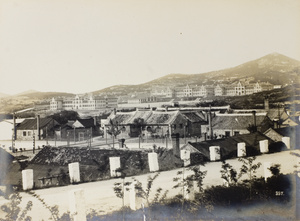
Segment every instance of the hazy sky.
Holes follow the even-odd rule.
[[[11,94],[17,93],[31,89],[42,91],[56,91],[76,93],[90,92],[114,85],[121,84],[137,84],[146,82],[171,73],[181,73],[190,74],[201,73],[235,66],[248,61],[253,60],[273,52],[277,52],[300,61],[300,0],[221,0],[217,1],[211,0],[100,0],[0,0],[0,67],[1,85],[0,92]]]

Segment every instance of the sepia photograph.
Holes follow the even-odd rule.
[[[300,14],[300,0],[0,0],[0,221],[228,221],[271,221],[300,220]]]

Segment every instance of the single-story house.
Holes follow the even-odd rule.
[[[59,124],[57,121],[51,118],[40,118],[38,117],[34,119],[26,119],[17,126],[16,130],[17,136],[17,140],[31,140],[33,139],[33,135],[35,136],[35,140],[39,140],[46,139],[46,137],[52,137],[54,136],[55,126],[56,128]]]
[[[56,129],[56,133],[58,138],[60,138],[64,140],[69,139],[72,141],[83,141],[88,139],[92,136],[99,136],[100,134],[100,125],[96,120],[95,118],[90,118],[86,119],[78,119],[74,121],[69,121],[66,124],[61,126],[61,127]]]
[[[184,125],[187,125],[188,119],[179,111],[161,111],[145,110],[147,111],[140,110],[130,112],[118,112],[114,111],[108,118],[107,122],[111,122],[122,129],[120,136],[123,137],[129,136],[130,137],[137,137],[141,133],[146,136],[159,136],[157,137],[171,136],[171,134],[179,134],[181,137],[187,134],[186,128],[185,130]],[[112,123],[109,123],[105,127],[110,128]]]
[[[291,149],[299,149],[300,141],[300,135],[299,137],[300,131],[300,127],[299,125],[297,126],[285,127],[281,128],[273,129],[275,128],[270,128],[266,131],[264,133],[266,136],[273,140],[277,142],[282,141],[282,138],[285,137],[290,137],[290,145]]]
[[[187,112],[182,112],[183,116],[188,120],[187,123],[186,127],[187,129],[187,136],[200,136],[202,132],[201,130],[201,126],[203,125],[207,125],[207,115],[200,111],[192,111]]]
[[[181,147],[181,150],[186,150],[190,151],[192,156],[194,154],[199,156],[200,155],[202,159],[206,160],[210,160],[210,154],[209,150],[210,146],[219,146],[220,148],[221,160],[226,159],[233,158],[237,157],[237,144],[244,142],[246,146],[246,150],[247,156],[251,156],[259,154],[260,150],[259,141],[264,140],[268,140],[269,147],[273,145],[274,141],[269,138],[263,134],[259,132],[247,134],[242,134],[234,136],[221,139],[202,141],[204,142],[191,142]],[[196,158],[191,156],[191,159]],[[198,163],[197,161],[193,163]]]
[[[267,117],[265,113],[254,114],[248,113],[236,114],[238,113],[230,114],[223,114],[217,113],[212,115],[212,120],[211,125],[213,133],[214,139],[217,139],[225,137],[234,136],[240,134],[249,134],[253,125],[257,125],[257,131],[264,132],[269,128],[273,126],[273,122]],[[210,125],[209,124],[205,125],[202,125],[202,131],[205,132],[210,130]]]

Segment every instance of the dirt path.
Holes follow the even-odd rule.
[[[114,195],[113,187],[115,182],[121,182],[121,179],[112,179],[103,181],[87,183],[76,185],[37,190],[35,192],[42,197],[49,206],[58,205],[60,214],[61,214],[69,210],[69,204],[68,195],[70,190],[75,189],[84,189],[85,202],[87,213],[93,209],[100,212],[100,214],[105,214],[121,208],[122,204],[122,200]],[[256,162],[270,162],[282,165],[281,166],[281,172],[285,174],[293,172],[295,169],[294,167],[300,159],[290,153],[292,152],[300,154],[300,150],[294,150],[292,151],[287,151],[279,153],[262,155],[257,157]],[[176,184],[172,180],[181,169],[179,169],[163,172],[160,173],[159,177],[155,181],[152,190],[152,194],[150,198],[154,197],[155,190],[160,187],[164,190],[169,190],[168,197],[171,197],[179,193],[180,190],[171,188]],[[218,185],[223,183],[223,182],[220,176],[221,162],[212,162],[205,165],[206,166],[201,166],[201,170],[207,170],[207,175],[204,180],[204,186]],[[50,216],[49,211],[43,207],[41,203],[36,199],[25,193],[21,193],[23,200],[23,205],[30,200],[33,201],[33,209],[28,214],[33,217],[33,220],[47,220]],[[142,183],[144,188],[147,182],[147,178],[150,174],[152,176],[156,173],[152,173],[134,177]],[[237,170],[239,170],[241,163],[236,159],[226,161],[229,163]],[[263,165],[258,170],[257,175],[258,177],[263,176],[264,172]],[[129,205],[128,194],[127,192],[125,195],[125,205]],[[4,205],[7,201],[0,197],[0,205]],[[132,177],[127,177],[124,181],[132,181]],[[191,172],[185,169],[186,174],[191,174]]]

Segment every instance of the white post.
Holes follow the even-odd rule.
[[[268,153],[269,151],[268,144],[268,140],[261,140],[260,142],[259,140],[260,152],[263,153]]]
[[[184,166],[189,166],[191,164],[190,157],[190,151],[186,150],[181,150],[180,154],[181,158],[181,160],[185,161],[184,162]]]
[[[242,143],[238,143],[237,146],[237,156],[239,157],[243,157],[247,155],[246,152],[246,145],[243,141]]]
[[[33,189],[33,183],[34,185],[33,178],[33,170],[31,169],[25,169],[27,170],[22,170],[22,178],[23,190],[29,190]]]
[[[220,151],[220,147],[218,146],[211,146],[209,147],[210,153],[210,161],[216,161],[221,159]]]
[[[68,164],[69,171],[70,181],[71,183],[75,183],[80,182],[80,172],[79,163],[77,162],[72,163]]]
[[[290,143],[290,137],[282,137],[282,142],[286,145],[287,149],[290,149],[291,148]]]
[[[264,162],[264,177],[266,182],[268,180],[266,179],[272,176],[272,172],[270,171],[270,167],[271,168],[273,164],[270,162]]]
[[[158,161],[157,153],[148,153],[148,160],[149,168],[150,172],[154,172],[159,170],[159,166]]]
[[[133,182],[130,184],[129,193],[130,207],[132,210],[136,210],[137,209],[136,204],[136,195],[135,184],[137,183]]]
[[[121,167],[120,161],[120,157],[110,157],[109,159],[110,167],[110,171],[111,177],[117,177],[121,176],[121,172],[119,172],[115,171]]]
[[[77,189],[69,191],[69,204],[70,214],[74,221],[86,221],[86,212],[85,203],[84,190],[82,189]]]

